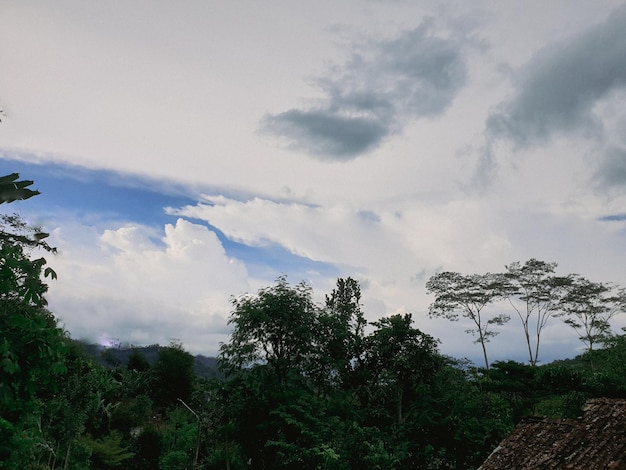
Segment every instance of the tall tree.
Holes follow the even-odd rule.
[[[504,285],[504,292],[513,308],[516,312],[522,324],[529,356],[529,364],[535,366],[539,360],[539,356],[541,333],[551,317],[558,313],[560,309],[560,300],[571,281],[570,277],[562,277],[554,275],[557,263],[543,261],[532,258],[524,263],[514,262],[506,266],[505,278],[510,282]]]
[[[301,414],[296,410],[300,405],[309,407],[312,392],[310,384],[311,373],[316,367],[315,362],[319,355],[320,343],[317,338],[319,313],[319,308],[312,300],[310,287],[304,283],[293,286],[288,283],[285,277],[280,277],[274,286],[259,290],[256,295],[245,295],[232,300],[233,308],[229,321],[234,327],[228,343],[221,345],[218,359],[220,368],[226,375],[223,392],[228,398],[225,405],[236,412],[235,418],[238,431],[232,434],[237,436],[244,452],[251,461],[252,468],[278,468],[286,463],[285,449],[300,453],[304,441],[309,448],[314,444],[302,440]]]
[[[310,286],[303,282],[291,287],[284,276],[278,278],[276,285],[262,289],[254,296],[246,295],[232,299],[233,310],[228,323],[234,326],[229,343],[220,346],[219,366],[227,372],[236,372],[256,364],[264,364],[280,381],[285,381],[290,372],[303,372],[309,364],[315,349],[315,325],[319,310],[312,300]]]
[[[622,288],[618,290],[613,285],[599,282],[593,282],[581,276],[573,276],[571,284],[561,303],[566,317],[564,322],[576,330],[579,335],[579,339],[584,343],[588,351],[592,351],[595,345],[608,339],[611,335],[611,329],[610,320],[619,313],[626,311],[626,290]]]
[[[194,364],[194,356],[183,349],[182,345],[178,343],[172,342],[168,347],[160,348],[155,366],[151,369],[153,396],[156,406],[168,407],[180,400],[189,401],[192,393],[195,379]]]
[[[335,289],[326,297],[325,308],[320,314],[319,323],[318,340],[321,344],[319,357],[316,363],[320,366],[323,381],[331,384],[336,382],[345,387],[349,386],[359,362],[362,358],[363,348],[364,329],[367,324],[361,306],[361,292],[359,282],[351,278],[338,278]]]
[[[437,340],[419,330],[412,327],[412,318],[411,314],[389,316],[371,324],[376,328],[366,339],[366,348],[364,364],[371,376],[370,384],[384,391],[382,396],[394,403],[392,415],[396,424],[402,424],[406,418],[406,409],[421,384],[428,383],[443,364],[442,359],[437,350]]]
[[[502,275],[488,273],[483,275],[476,274],[468,275],[452,272],[442,272],[431,277],[426,284],[427,291],[436,295],[434,302],[429,306],[429,317],[442,317],[452,321],[458,321],[460,316],[469,319],[474,325],[465,332],[478,336],[475,341],[481,345],[486,370],[489,366],[486,344],[491,338],[499,333],[492,328],[508,322],[511,317],[507,314],[490,314],[485,311],[485,307],[504,297],[503,288],[506,282]]]

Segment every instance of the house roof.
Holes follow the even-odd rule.
[[[507,438],[503,440],[478,470],[509,470],[570,469],[575,470],[608,469],[626,470],[626,399],[594,399],[587,401],[583,408],[584,416],[579,420],[541,418],[535,417],[523,419]]]

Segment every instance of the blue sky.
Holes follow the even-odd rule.
[[[178,217],[167,210],[196,204],[202,197],[199,188],[189,188],[178,185],[174,181],[157,180],[105,170],[95,170],[65,165],[6,160],[1,162],[5,174],[17,172],[25,179],[34,180],[33,187],[42,192],[41,196],[22,202],[16,202],[14,206],[20,213],[33,214],[36,221],[44,227],[53,222],[54,214],[71,211],[73,217],[79,220],[88,219],[90,223],[102,226],[132,224],[140,224],[157,229],[168,223],[175,223]],[[217,235],[225,250],[233,257],[247,260],[248,267],[265,272],[274,272],[276,277],[285,273],[304,274],[309,269],[317,269],[329,276],[338,276],[338,270],[329,265],[298,256],[276,244],[264,244],[260,246],[250,246],[230,240],[217,228],[206,221],[192,217],[188,219],[206,226]],[[155,237],[153,241],[158,242],[161,238]]]
[[[225,2],[148,0],[88,3],[77,0],[19,2],[8,0],[0,8],[0,110],[0,168],[33,180],[43,195],[12,206],[46,228],[61,253],[51,262],[60,276],[48,292],[51,308],[73,336],[90,339],[115,338],[136,344],[165,343],[176,337],[191,351],[215,355],[220,342],[228,339],[229,296],[253,292],[285,274],[292,283],[307,279],[321,302],[340,276],[352,276],[362,283],[364,309],[369,320],[396,313],[412,312],[417,327],[440,339],[443,353],[479,359],[481,353],[462,325],[426,318],[431,298],[424,289],[427,278],[443,270],[473,273],[502,271],[508,263],[535,258],[558,262],[560,274],[579,273],[593,280],[626,285],[626,49],[626,6],[619,0],[489,1],[321,1]],[[573,331],[555,319],[543,335],[544,360],[577,355],[581,346]],[[513,319],[489,345],[492,359],[525,358],[520,328]],[[626,321],[617,317],[614,327],[618,330]]]

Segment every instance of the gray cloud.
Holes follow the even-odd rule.
[[[283,113],[267,115],[261,122],[261,128],[264,132],[287,139],[289,147],[299,149],[319,158],[333,160],[348,160],[369,152],[381,144],[385,138],[402,129],[410,119],[433,117],[444,112],[466,81],[466,67],[460,44],[455,38],[442,38],[435,35],[430,21],[426,21],[418,27],[391,40],[376,42],[371,41],[356,48],[349,59],[343,66],[335,68],[329,76],[317,79],[316,84],[326,95],[319,107],[304,109],[292,109]]]
[[[295,149],[300,149],[323,158],[344,159],[349,159],[374,147],[387,134],[388,130],[380,120],[376,119],[360,117],[345,117],[328,110],[310,110],[304,111],[294,109],[275,115],[267,116],[264,120],[263,125],[277,135],[288,137],[291,142],[289,146]]]
[[[488,135],[492,138],[506,138],[521,147],[547,142],[554,134],[577,132],[590,136],[599,135],[603,125],[593,113],[594,104],[615,89],[626,86],[626,6],[616,10],[606,21],[565,43],[555,45],[538,52],[526,66],[521,69],[515,84],[518,89],[511,99],[500,104],[487,120]]]
[[[599,166],[594,176],[596,182],[602,189],[607,188],[622,187],[626,186],[626,148],[612,147],[604,152],[604,157]]]

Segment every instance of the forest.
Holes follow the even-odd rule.
[[[579,275],[556,275],[556,263],[532,259],[507,265],[503,273],[471,274],[444,272],[432,276],[425,285],[433,300],[428,314],[467,325],[485,359],[480,365],[441,354],[438,339],[414,327],[412,314],[391,315],[368,324],[361,302],[361,286],[354,278],[339,278],[321,305],[313,301],[312,288],[305,282],[290,284],[284,275],[260,291],[232,299],[229,341],[221,345],[215,371],[204,363],[204,373],[199,373],[198,360],[179,343],[150,348],[128,347],[122,360],[111,350],[95,351],[70,337],[47,307],[46,293],[57,274],[48,264],[56,251],[41,228],[29,225],[18,213],[0,216],[0,468],[5,469],[304,469],[472,469],[478,466],[523,417],[534,415],[562,418],[580,416],[582,403],[593,397],[626,397],[626,333],[611,330],[611,320],[626,310],[626,293],[619,286],[591,281]],[[541,335],[549,321],[560,321],[573,328],[586,349],[576,358],[544,364],[540,360]],[[528,352],[528,363],[488,360],[489,341],[507,321],[517,322]],[[0,206],[39,195],[30,182],[14,174],[0,177]]]

